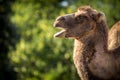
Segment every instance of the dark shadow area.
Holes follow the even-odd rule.
[[[17,41],[18,38],[16,37],[18,36],[16,27],[10,23],[9,16],[10,12],[11,14],[11,8],[10,10],[12,3],[15,1],[13,0],[8,1],[10,0],[0,0],[0,80],[16,80],[17,78],[17,73],[14,71],[13,66],[10,62],[10,59],[8,57],[8,53],[10,49],[10,48],[15,49],[15,45]]]

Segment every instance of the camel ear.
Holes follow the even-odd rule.
[[[97,15],[97,19],[98,17],[97,22],[98,23],[102,21],[107,19],[105,19],[105,14],[103,12],[99,12]]]
[[[105,19],[105,16],[103,12],[97,12],[99,13],[95,13],[91,14],[92,19],[96,22],[99,23],[100,21]]]
[[[108,30],[107,23],[106,22],[105,16],[103,12],[99,12],[99,13],[97,13],[96,27],[98,29],[98,31],[100,31],[101,34],[103,35],[104,34],[104,37],[107,37],[108,35],[107,35],[107,30]],[[102,33],[103,33],[103,34]]]

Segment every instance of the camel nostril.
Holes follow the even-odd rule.
[[[57,21],[65,20],[65,18],[61,16],[57,18]]]

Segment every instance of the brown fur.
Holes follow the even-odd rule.
[[[56,34],[55,33],[55,37],[68,38],[73,38],[75,39],[74,50],[73,58],[75,66],[76,66],[78,73],[82,80],[120,80],[120,22],[116,23],[110,31],[109,34],[109,38],[108,35],[108,31],[106,22],[104,14],[93,9],[89,6],[83,6],[78,9],[78,11],[72,14],[68,14],[57,18],[54,24],[55,27],[59,27],[62,28],[62,31]]]

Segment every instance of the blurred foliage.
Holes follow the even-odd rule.
[[[54,29],[53,25],[55,18],[61,15],[62,15],[75,12],[79,6],[86,5],[90,5],[94,7],[96,9],[105,13],[107,18],[108,25],[110,26],[120,19],[119,12],[120,14],[120,9],[119,4],[120,6],[120,1],[118,0],[69,0],[20,0],[16,0],[12,6],[12,10],[11,19],[12,23],[17,26],[18,30],[17,32],[20,34],[20,40],[18,44],[17,42],[16,49],[16,50],[11,49],[9,56],[11,60],[11,63],[13,63],[15,67],[14,69],[18,74],[18,80],[79,80],[79,78],[73,63],[72,57],[73,49],[73,40],[59,39],[52,38],[57,29]]]

